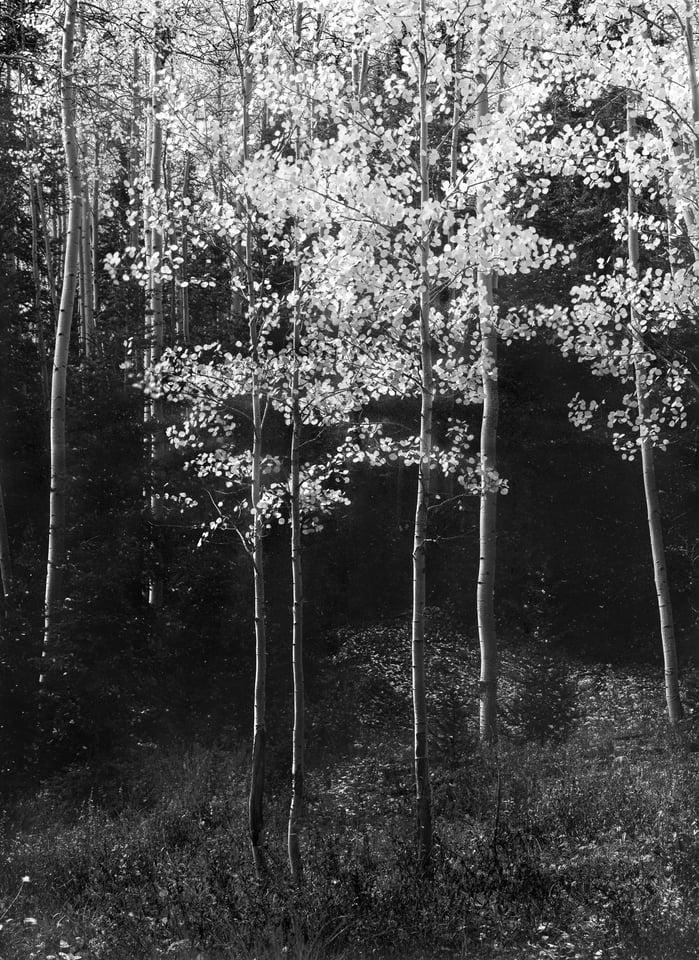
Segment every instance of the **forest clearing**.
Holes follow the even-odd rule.
[[[697,960],[699,953],[699,97],[693,0],[354,0],[3,0],[0,25],[0,960],[437,960]]]

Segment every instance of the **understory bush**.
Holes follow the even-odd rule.
[[[115,781],[75,808],[68,799],[77,770],[57,778],[7,814],[1,824],[4,857],[0,863],[0,956],[5,960],[281,960],[458,958],[544,960],[690,960],[699,957],[699,822],[696,810],[699,770],[690,722],[672,735],[648,705],[649,677],[573,668],[561,681],[576,711],[564,736],[524,735],[521,726],[491,750],[477,747],[468,715],[445,700],[433,766],[435,851],[432,873],[423,876],[414,866],[410,728],[402,723],[381,727],[365,705],[365,719],[339,754],[318,750],[308,772],[304,883],[296,887],[289,881],[284,841],[288,800],[286,778],[270,778],[266,814],[267,876],[254,877],[246,831],[248,754],[245,748],[184,744],[125,757]],[[503,665],[513,690],[525,656]],[[370,685],[372,699],[381,696],[378,666]],[[362,711],[362,687],[355,683],[353,704]],[[448,728],[449,711],[457,712],[453,728]],[[344,705],[335,701],[339,723]]]

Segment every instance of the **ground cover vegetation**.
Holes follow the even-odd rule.
[[[0,632],[1,956],[9,958],[380,957],[693,958],[699,936],[699,830],[697,819],[697,300],[699,101],[692,4],[450,1],[300,2],[10,0],[2,12],[0,330]]]

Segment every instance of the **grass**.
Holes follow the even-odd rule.
[[[471,958],[478,960],[689,960],[699,957],[699,755],[693,749],[693,720],[671,735],[662,721],[659,682],[648,672],[575,667],[542,671],[559,690],[547,699],[536,692],[536,651],[508,653],[503,661],[507,734],[496,751],[481,751],[467,735],[474,717],[459,712],[453,677],[463,675],[464,660],[454,657],[454,672],[438,662],[439,642],[433,643],[433,674],[444,688],[434,699],[435,863],[430,878],[414,871],[409,743],[403,719],[375,723],[365,701],[393,704],[395,689],[381,690],[380,663],[365,665],[362,680],[347,684],[345,704],[336,689],[327,688],[335,713],[312,704],[317,739],[339,745],[316,757],[309,773],[304,885],[291,886],[284,857],[285,781],[271,782],[267,825],[268,878],[259,883],[252,873],[246,833],[247,753],[189,744],[153,752],[122,767],[117,787],[76,808],[70,801],[70,777],[57,780],[3,819],[0,874],[0,956],[5,960],[327,960]],[[335,653],[348,666],[364,641],[356,634]],[[383,656],[399,649],[402,626],[385,628]],[[392,661],[383,683],[403,683],[400,664]],[[459,638],[452,635],[444,651],[461,649]],[[337,735],[326,726],[332,713]]]

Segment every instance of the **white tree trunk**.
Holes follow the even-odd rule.
[[[660,508],[655,469],[654,449],[648,428],[650,410],[647,392],[645,348],[639,329],[640,318],[632,305],[630,312],[630,322],[634,348],[635,389],[638,408],[638,425],[645,498],[664,661],[665,691],[668,714],[671,723],[675,724],[684,716],[679,689],[679,675],[673,615],[667,570]],[[638,208],[633,181],[633,145],[636,138],[636,123],[634,99],[630,93],[627,108],[627,131],[629,155],[628,219],[628,265],[632,277],[639,276],[639,235],[637,222]]]
[[[163,235],[156,207],[162,183],[163,133],[159,115],[162,109],[160,82],[164,62],[162,57],[160,28],[156,26],[151,59],[150,91],[151,101],[149,121],[150,135],[148,145],[148,176],[147,201],[144,212],[145,220],[146,246],[150,261],[147,289],[146,326],[146,361],[148,365],[157,363],[162,354],[164,343],[163,288],[160,276],[163,248]],[[151,572],[148,587],[148,601],[151,608],[160,609],[163,599],[163,583],[161,542],[163,509],[162,500],[157,490],[158,482],[155,469],[165,450],[162,399],[151,399],[148,404],[147,415],[152,437],[150,448],[150,496],[151,552],[154,568]]]
[[[251,397],[253,435],[251,501],[253,512],[252,535],[252,552],[254,591],[255,667],[252,763],[248,807],[250,837],[256,872],[260,878],[266,867],[262,846],[264,823],[264,789],[266,746],[266,695],[267,661],[263,524],[258,508],[262,492],[261,474],[263,417],[261,410],[261,395],[256,370],[252,376]],[[259,346],[257,302],[253,264],[253,235],[251,226],[248,222],[245,239],[245,261],[247,296],[247,312],[250,348],[254,364],[259,362]],[[247,0],[246,19],[246,38],[248,46],[243,77],[243,128],[242,133],[244,161],[249,159],[250,129],[249,112],[253,79],[249,49],[255,25],[255,0]]]
[[[50,490],[48,550],[44,613],[44,631],[42,657],[44,664],[51,653],[56,634],[57,621],[64,598],[64,578],[66,559],[66,444],[65,440],[67,371],[72,318],[77,286],[82,212],[82,186],[76,130],[73,76],[74,62],[74,42],[77,12],[77,0],[66,0],[62,47],[61,79],[62,134],[66,163],[69,206],[65,244],[65,256],[53,364],[50,413]],[[43,666],[40,678],[41,683],[47,668]]]
[[[413,563],[412,628],[411,643],[414,741],[414,767],[416,792],[417,857],[421,868],[428,869],[432,853],[432,812],[427,714],[425,653],[426,557],[431,471],[434,388],[432,364],[431,307],[431,282],[429,264],[431,254],[429,229],[424,226],[420,244],[420,264],[421,290],[419,304],[421,363],[420,460],[418,475],[413,544]],[[430,201],[429,162],[429,139],[427,93],[428,76],[426,42],[426,0],[420,0],[418,45],[419,71],[419,161],[422,208]]]
[[[305,690],[303,656],[304,635],[303,630],[302,534],[300,502],[300,450],[302,423],[300,408],[299,351],[302,319],[299,308],[300,278],[298,264],[294,273],[294,292],[296,296],[293,324],[293,343],[291,397],[291,421],[292,433],[290,457],[290,484],[292,595],[292,664],[293,686],[292,777],[287,839],[289,866],[293,881],[300,884],[303,877],[303,864],[300,843],[300,832],[305,814]],[[295,58],[300,50],[302,35],[303,3],[297,2],[295,10]],[[296,157],[300,156],[301,147],[300,132],[297,125],[296,138]]]
[[[94,287],[93,257],[92,253],[93,247],[92,239],[93,219],[87,179],[84,177],[81,234],[81,293],[83,301],[84,321],[84,347],[85,355],[89,360],[95,356]]]
[[[480,441],[480,468],[479,565],[477,591],[477,611],[481,664],[479,688],[480,700],[479,730],[481,742],[493,743],[497,738],[497,704],[498,658],[494,598],[496,566],[497,506],[498,489],[494,481],[497,472],[496,448],[499,404],[499,395],[497,373],[497,334],[494,309],[493,276],[490,268],[483,265],[488,253],[481,248],[477,274],[479,319],[481,343],[481,370],[483,394],[483,408]],[[480,89],[476,107],[478,127],[484,127],[489,114],[489,97],[487,73],[482,64],[482,35],[486,26],[482,8],[477,25],[476,61],[477,79]],[[485,188],[479,187],[477,193],[477,215],[483,237],[482,223],[484,218],[486,197]]]
[[[35,189],[44,243],[47,276],[50,294],[54,327],[57,326],[59,309],[58,300],[56,290],[55,273],[49,233],[49,227],[43,197],[43,187],[41,181],[35,180]]]
[[[303,592],[301,538],[300,491],[300,465],[299,450],[301,439],[301,423],[299,401],[298,367],[294,357],[295,366],[292,376],[292,431],[290,488],[291,522],[292,604],[292,657],[293,691],[292,774],[292,785],[288,825],[288,856],[292,879],[298,883],[302,880],[302,859],[300,847],[300,831],[304,816],[305,800],[304,776],[305,772],[305,698],[303,656]],[[296,343],[299,318],[296,319],[294,337]]]
[[[29,186],[32,228],[32,270],[34,290],[34,311],[36,328],[40,378],[42,389],[42,395],[45,407],[49,407],[49,382],[48,367],[41,302],[41,279],[38,254],[39,242],[39,215],[37,195],[37,185],[32,177],[29,178]]]
[[[182,263],[179,268],[180,285],[179,292],[179,304],[177,330],[177,340],[187,345],[190,341],[189,272],[189,247],[186,222],[182,227],[181,248]],[[183,197],[187,198],[189,194],[191,166],[191,157],[189,153],[185,157],[183,176]],[[246,115],[244,126],[247,131],[248,124]],[[244,141],[248,135],[244,132]]]

